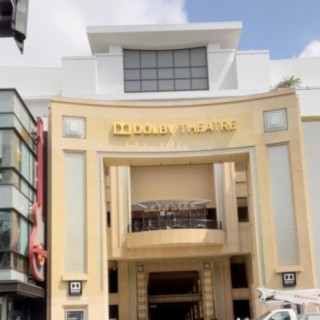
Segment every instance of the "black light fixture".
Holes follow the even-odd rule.
[[[0,0],[0,38],[8,37],[12,37],[14,38],[21,53],[23,53],[24,40],[26,39],[27,24],[28,10],[28,6],[29,0]]]

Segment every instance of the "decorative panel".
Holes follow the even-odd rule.
[[[290,265],[297,264],[298,262],[297,241],[295,216],[293,206],[293,201],[291,177],[289,156],[288,151],[288,145],[269,146],[268,150],[272,196],[272,202],[276,241],[278,264],[281,265]]]

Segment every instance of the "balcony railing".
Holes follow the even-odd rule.
[[[146,221],[135,220],[131,222],[133,223],[128,225],[128,233],[149,231],[156,230],[161,230],[182,229],[209,229],[222,230],[222,222],[217,220],[199,219],[183,219],[161,220],[154,220],[150,219]]]

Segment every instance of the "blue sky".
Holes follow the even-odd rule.
[[[320,0],[186,0],[186,7],[189,21],[194,22],[225,21],[242,21],[243,25],[242,35],[238,49],[242,50],[261,49],[266,49],[270,51],[270,55],[272,59],[278,59],[291,58],[298,55],[313,41],[320,41]]]
[[[206,22],[239,21],[243,23],[243,28],[238,50],[269,50],[272,59],[286,59],[294,57],[305,57],[320,56],[320,0],[29,0],[28,26],[24,54],[20,55],[13,38],[0,38],[0,66],[36,66],[55,67],[61,65],[62,57],[75,56],[87,56],[91,54],[86,33],[86,26],[149,24],[177,24],[193,22]]]

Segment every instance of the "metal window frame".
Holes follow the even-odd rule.
[[[206,47],[199,47],[195,48],[180,49],[170,50],[141,50],[123,49],[123,56],[130,51],[138,52],[139,56],[139,60],[140,68],[126,68],[125,65],[123,70],[124,82],[124,93],[149,92],[165,92],[182,91],[186,91],[209,90],[207,55],[206,60],[204,65],[200,65],[194,66],[191,65],[191,54],[192,50],[199,49],[203,49],[206,53]],[[143,52],[155,52],[156,56],[156,67],[144,68],[142,66],[142,56],[141,58]],[[171,52],[173,61],[173,67],[159,67],[158,57],[159,53],[164,51]],[[175,57],[174,53],[180,51],[186,51],[187,49],[188,53],[189,62],[188,66],[177,66],[175,62]],[[207,72],[205,77],[192,77],[192,68],[201,68],[199,67],[206,68]],[[142,70],[156,69],[156,78],[142,79]],[[159,69],[173,69],[173,78],[159,78]],[[180,80],[190,80],[190,88],[184,89],[177,89],[176,85],[176,81]],[[186,78],[177,78],[175,70],[184,69],[189,68],[190,76]],[[144,90],[142,85],[144,81],[156,81],[156,90]],[[161,90],[159,87],[159,81],[173,81],[173,89]],[[134,70],[139,71],[139,78],[135,79],[126,79],[125,72],[128,70]],[[193,87],[193,80],[198,80],[196,79],[201,79],[205,80],[207,84],[206,87],[200,89]],[[129,84],[131,82],[139,82],[139,88],[136,90],[130,90],[126,89],[126,84]]]

